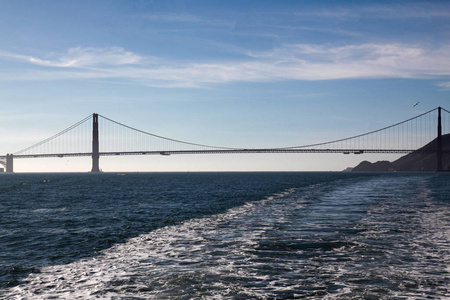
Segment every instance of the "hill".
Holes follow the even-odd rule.
[[[437,148],[437,139],[434,140],[418,150],[408,154],[392,162],[386,161],[380,161],[373,163],[366,161],[361,162],[358,166],[354,167],[351,171],[394,171],[413,172],[436,171],[437,164],[436,153],[434,152],[423,152],[419,150],[432,150]],[[450,171],[450,134],[442,135],[443,155],[443,170]]]

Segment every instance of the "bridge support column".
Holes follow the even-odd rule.
[[[92,151],[92,168],[91,172],[100,172],[99,163],[99,144],[98,123],[98,114],[93,113],[93,130]]]
[[[6,157],[6,173],[13,173],[13,154],[7,154]]]
[[[437,137],[437,149],[436,153],[437,161],[437,172],[442,172],[443,170],[442,158],[443,154],[442,147],[442,135],[441,116],[441,107],[438,107],[438,118]]]

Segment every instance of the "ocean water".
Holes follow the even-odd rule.
[[[419,174],[397,173],[275,173],[166,173],[42,174],[0,174],[0,299],[347,299],[450,299],[450,174],[429,173]]]

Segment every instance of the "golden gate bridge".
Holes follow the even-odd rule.
[[[442,142],[442,136],[450,133],[450,112],[442,107],[438,107],[404,121],[376,130],[349,137],[318,143],[275,148],[238,148],[217,146],[188,142],[158,135],[123,124],[96,113],[89,116],[60,132],[44,140],[16,152],[0,156],[0,162],[5,168],[7,173],[14,173],[14,159],[57,157],[67,157],[88,156],[92,158],[92,172],[100,172],[100,156],[130,155],[172,155],[191,154],[286,153],[334,153],[353,154],[376,153],[398,153],[427,152],[436,157],[436,171],[443,171],[442,157],[444,152]],[[423,146],[435,140],[433,148]]]

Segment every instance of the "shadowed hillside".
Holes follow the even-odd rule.
[[[419,150],[433,150],[437,149],[437,138],[431,142],[418,150],[404,156],[393,162],[385,161],[380,161],[373,163],[366,161],[361,162],[359,165],[352,169],[352,171],[404,171],[411,172],[432,171],[436,171],[437,165],[436,152],[422,152]],[[443,171],[450,171],[450,134],[442,135],[443,155]]]

